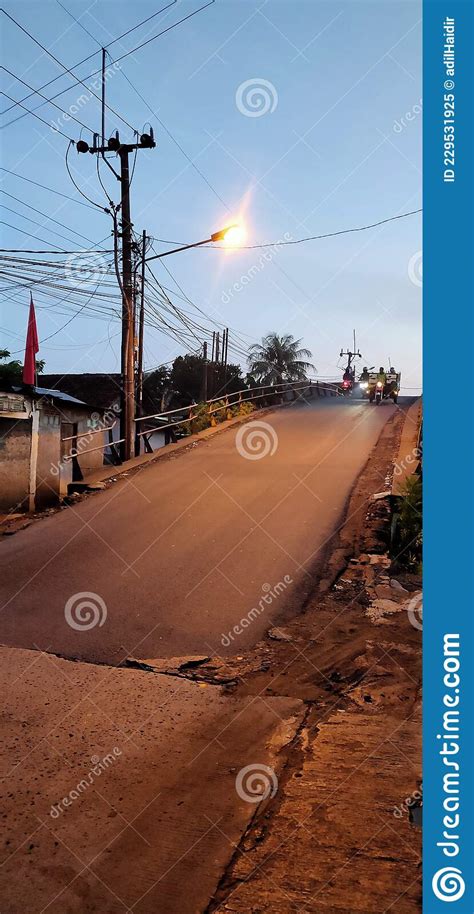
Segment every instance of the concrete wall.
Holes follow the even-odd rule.
[[[42,402],[39,417],[39,433],[36,480],[36,509],[40,510],[48,506],[56,504],[60,496],[60,476],[59,469],[61,426],[61,418],[55,406],[49,406]]]
[[[28,510],[29,475],[31,438],[31,419],[13,419],[0,417],[0,508],[7,510]]]
[[[36,482],[36,511],[57,504],[67,493],[68,484],[73,481],[74,461],[66,458],[77,444],[77,462],[84,477],[104,465],[104,450],[102,446],[108,439],[108,434],[96,425],[104,425],[104,415],[85,406],[56,401],[50,402],[45,398],[39,401],[39,425]],[[11,510],[18,506],[18,510],[28,510],[28,502],[31,448],[31,419],[19,419],[17,415],[13,417],[0,416],[0,509]],[[62,443],[62,439],[73,434],[74,425],[77,425],[77,440]],[[113,423],[113,415],[105,420],[107,426]]]

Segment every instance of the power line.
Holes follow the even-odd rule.
[[[82,128],[90,132],[94,132],[86,125],[69,112],[67,112],[53,101],[52,101],[42,94],[40,90],[35,89],[15,73],[2,65],[2,69],[15,79],[24,85],[42,98],[48,103],[72,120],[76,122]],[[51,125],[51,129],[57,130]]]
[[[217,198],[229,212],[230,209],[223,199],[208,179],[174,136],[156,112],[132,82],[122,68],[121,73],[140,99],[171,139],[197,173]]]
[[[269,242],[262,244],[242,246],[238,250],[249,250],[256,249],[279,246],[294,245],[316,240],[352,233],[364,231],[369,229],[414,215],[422,212],[422,208],[416,210],[390,217],[371,224],[365,225],[358,227],[312,236],[294,240]]]
[[[0,193],[1,193],[18,202],[44,217],[49,221],[51,221],[70,232],[90,243],[93,244],[92,240],[86,236],[85,236],[58,220],[57,220],[34,207],[32,205],[9,193],[0,188]]]
[[[153,41],[160,37],[164,34],[173,29],[205,8],[215,2],[215,0],[210,0],[210,2],[182,19],[178,21],[171,26],[154,36],[143,44],[148,44],[150,40]],[[21,102],[14,99],[11,99],[15,104],[5,109],[0,113],[5,113],[10,110],[18,104],[28,112],[33,114],[37,109],[43,107],[44,103],[42,103],[32,110],[26,108]],[[111,63],[110,68],[123,59],[131,54],[135,53],[140,48],[145,45],[142,44],[133,49]],[[53,95],[50,100],[54,99],[64,94],[74,87],[74,85],[67,87]],[[83,78],[87,80],[101,73],[101,69],[98,69]],[[62,77],[65,74],[60,74],[59,76],[40,87],[41,89]],[[21,115],[21,116],[11,121],[4,125],[5,127],[11,125],[26,115]],[[83,59],[80,63],[83,63],[95,56],[96,52]],[[79,79],[75,79],[76,83],[80,83],[85,84]],[[71,69],[71,71],[80,65],[81,64],[76,64]],[[168,5],[161,10],[161,13],[168,8]],[[105,46],[109,47],[115,42],[112,42]],[[116,39],[113,41],[117,41],[120,39]],[[31,96],[27,96],[24,98],[28,98]],[[170,6],[174,4],[169,4]]]
[[[2,166],[0,166],[0,170],[4,171],[31,184],[67,199],[70,201],[86,207],[90,209],[94,209],[94,207],[87,203],[82,203],[84,201],[78,200],[71,196],[58,191],[23,175],[21,175]]]
[[[51,125],[44,119],[40,116],[36,114],[34,110],[29,109],[19,101],[14,102],[19,105],[29,114],[33,115],[37,119],[44,124],[51,130]],[[58,128],[53,131],[60,134],[64,137],[71,142],[75,142],[71,138]],[[16,101],[3,90],[1,90],[3,95],[13,101]]]
[[[75,76],[71,69],[67,67],[33,35],[23,26],[9,14],[6,10],[2,9],[2,12],[22,31],[36,44],[69,75],[70,75],[75,83],[79,83],[85,87],[99,102],[101,101],[100,97],[81,79]],[[105,106],[128,127],[133,131],[134,129],[115,109],[108,105]]]
[[[146,19],[141,21],[136,25],[108,43],[105,47],[108,48],[129,34],[137,29],[151,19],[163,12],[171,6],[175,4],[178,0],[171,0],[171,2],[156,13]],[[97,52],[93,52],[73,65],[72,70],[73,70],[95,57]],[[64,74],[59,74],[40,86],[40,90],[41,90],[56,82],[64,76]],[[0,112],[0,114],[4,114],[16,106],[17,102],[15,104]],[[36,93],[32,93],[29,95],[20,100],[24,101],[26,100]]]
[[[243,250],[248,250],[295,245],[311,241],[318,240],[341,235],[363,231],[420,213],[424,210],[419,209],[383,219],[377,222],[353,228],[292,240],[281,240],[251,245],[243,245],[237,246],[234,250],[238,251]],[[229,250],[230,248],[213,243],[214,244],[201,244],[196,250],[210,249],[217,250]],[[177,242],[163,241],[160,243],[173,244],[187,246],[189,242]]]

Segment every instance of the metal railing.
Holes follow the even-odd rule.
[[[205,405],[207,409],[211,425],[217,425],[215,415],[224,410],[227,411],[242,404],[265,398],[281,398],[288,393],[300,394],[304,391],[309,391],[310,396],[340,396],[340,389],[338,383],[321,382],[311,379],[298,382],[282,382],[272,385],[263,385],[251,388],[246,388],[209,399],[203,404],[196,403],[144,416],[136,417],[134,421],[137,429],[139,423],[155,420],[161,424],[135,432],[137,438],[151,435],[155,432],[166,432],[170,429],[190,423],[199,416],[195,411]],[[109,448],[113,451],[116,446],[122,443],[125,439],[111,440],[113,436],[109,435],[109,441],[95,447],[84,449],[73,448],[73,453],[64,456],[62,460],[70,460],[88,453]],[[116,423],[113,425],[88,431],[61,439],[61,443],[82,438],[101,432],[112,431]],[[180,416],[172,421],[173,416]]]

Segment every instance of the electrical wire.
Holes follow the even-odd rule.
[[[2,9],[2,12],[41,49],[65,71],[65,73],[71,76],[75,84],[79,83],[83,86],[101,103],[100,97],[81,79],[75,76],[71,69],[67,67],[47,48],[33,35],[12,16],[6,10]],[[107,104],[104,106],[123,122],[129,129],[134,130],[131,124],[125,119],[113,108]]]
[[[122,68],[120,71],[130,86],[167,134],[196,172],[226,209],[230,212],[230,209],[208,179],[174,136],[162,120],[129,78]]]
[[[239,250],[248,250],[279,246],[294,245],[316,240],[352,233],[363,231],[417,214],[423,211],[421,208],[416,210],[390,217],[371,224],[364,225],[359,227],[342,230],[303,238],[294,240],[269,242],[268,243],[243,246],[239,247]]]
[[[139,49],[150,42],[155,40],[164,34],[178,26],[188,19],[200,12],[208,6],[212,5],[216,0],[210,0],[210,2],[201,7],[182,19],[178,21],[171,26],[154,36],[146,42],[140,45],[113,61],[110,68],[126,57],[134,53]],[[17,104],[24,108],[26,112],[33,114],[39,108],[43,107],[44,102],[37,106],[37,108],[30,110],[20,103],[22,102],[11,99],[15,104],[5,109],[0,113],[5,113],[13,108]],[[71,85],[52,96],[50,100],[57,98],[74,88],[74,85]],[[102,72],[100,68],[83,78],[87,80],[92,78]],[[11,121],[4,125],[6,127],[14,123],[26,115],[21,115],[21,116]],[[98,52],[94,52],[82,61],[82,63],[92,58]],[[106,48],[111,46],[114,42],[120,39],[116,39],[107,45]],[[75,83],[81,83],[84,85],[83,81],[77,78]],[[52,80],[40,88],[43,88],[56,80]],[[72,70],[76,68],[80,64],[76,64],[70,71],[72,76]],[[60,79],[64,74],[61,74],[54,79]],[[161,10],[161,13],[168,8],[168,5]],[[135,128],[129,127],[133,130]],[[174,4],[169,4],[170,6]],[[62,64],[64,69],[66,69]]]
[[[104,48],[108,48],[137,29],[148,21],[166,10],[177,2],[177,0],[171,0],[173,1],[156,13],[146,19],[141,21],[136,25],[107,44]],[[93,52],[74,64],[71,70],[73,70],[95,57],[97,52]],[[64,74],[61,73],[48,81],[39,87],[41,90],[63,78]],[[4,114],[16,106],[20,102],[15,102],[15,104],[1,111],[0,114]],[[37,92],[35,91],[21,99],[22,102],[33,96]],[[96,71],[93,75],[101,71]],[[68,87],[67,91],[73,87]],[[87,79],[92,77],[88,76]]]
[[[21,179],[31,184],[53,193],[79,205],[92,209],[95,208],[89,204],[56,190],[23,175],[21,175],[2,166],[0,166],[0,170],[4,171],[9,174]]]
[[[19,101],[17,101],[14,103],[20,105],[27,113],[32,115],[44,124],[51,130],[51,124],[49,123],[40,116],[36,114],[34,110],[29,109]],[[54,132],[62,135],[63,137],[71,142],[75,142],[71,138],[58,128],[54,128]],[[2,89],[1,94],[13,101],[16,101]]]
[[[25,201],[7,192],[0,188],[0,193],[1,193],[18,202],[44,217],[49,221],[53,222],[63,228],[90,243],[93,244],[92,240],[86,236],[85,236],[58,220],[57,220],[41,211]]]
[[[39,90],[35,89],[15,73],[3,65],[0,65],[2,69],[15,79],[24,85],[42,98],[48,103],[65,115],[71,120],[75,121],[80,127],[92,133],[94,132],[91,128],[86,125],[69,112],[67,112],[53,101],[52,101],[42,94]],[[50,125],[53,130],[57,128]]]
[[[65,158],[65,163],[68,174],[74,186],[79,193],[87,200],[97,208],[106,213],[110,213],[109,209],[96,202],[86,194],[82,191],[74,179],[72,175],[68,161],[69,152],[71,147],[71,145],[75,145],[74,141],[70,139],[70,142],[67,148]]]

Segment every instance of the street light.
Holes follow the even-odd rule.
[[[160,259],[171,254],[209,244],[222,241],[226,247],[231,248],[239,247],[244,237],[244,231],[242,227],[237,224],[233,224],[225,228],[214,233],[207,239],[197,242],[181,246],[177,248],[146,258],[145,263],[155,259]]]

